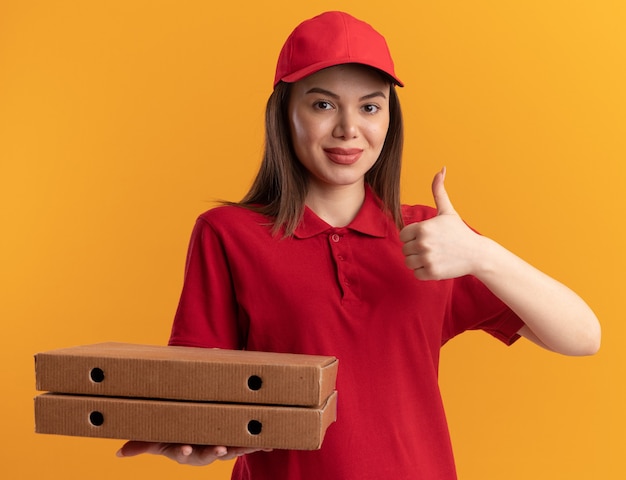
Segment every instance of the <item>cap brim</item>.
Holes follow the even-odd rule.
[[[321,70],[334,66],[345,64],[358,64],[367,66],[375,69],[387,76],[394,84],[400,87],[404,87],[404,83],[398,79],[395,75],[377,66],[367,62],[352,58],[348,58],[343,61],[340,59],[333,59],[332,61],[320,62],[311,65],[283,77],[276,82],[283,81],[287,83],[294,83]]]

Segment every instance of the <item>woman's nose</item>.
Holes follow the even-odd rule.
[[[356,138],[358,135],[358,121],[353,115],[348,112],[344,112],[339,115],[337,119],[337,123],[333,131],[333,136],[336,138],[343,138],[347,139],[352,138]]]

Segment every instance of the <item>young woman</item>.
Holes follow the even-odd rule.
[[[128,442],[118,454],[160,453],[181,463],[204,465],[218,459],[238,458],[232,476],[236,479],[456,479],[451,447],[437,381],[439,350],[451,338],[467,329],[482,329],[509,345],[522,336],[556,352],[573,355],[593,354],[599,347],[600,331],[596,316],[575,293],[521,260],[498,244],[468,228],[454,210],[444,187],[445,169],[435,175],[432,188],[436,208],[400,205],[399,196],[402,120],[395,88],[400,85],[384,38],[365,23],[341,12],[328,12],[300,24],[289,37],[279,57],[274,90],[266,111],[266,149],[261,168],[249,193],[240,203],[218,207],[199,216],[190,242],[185,281],[170,340],[175,345],[332,355],[340,358],[338,420],[328,430],[321,451],[260,451],[222,446],[169,445]]]

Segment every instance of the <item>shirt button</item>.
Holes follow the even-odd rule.
[[[336,243],[340,241],[340,236],[337,234],[332,234],[331,236],[331,240]]]

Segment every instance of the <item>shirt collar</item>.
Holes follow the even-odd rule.
[[[350,224],[343,228],[351,230],[367,235],[375,237],[383,237],[387,236],[389,226],[393,224],[390,217],[383,213],[380,201],[367,185],[365,192],[365,196],[363,204],[356,216]],[[334,228],[319,217],[309,208],[305,207],[303,218],[294,231],[294,237],[302,239],[309,238],[330,230]]]

